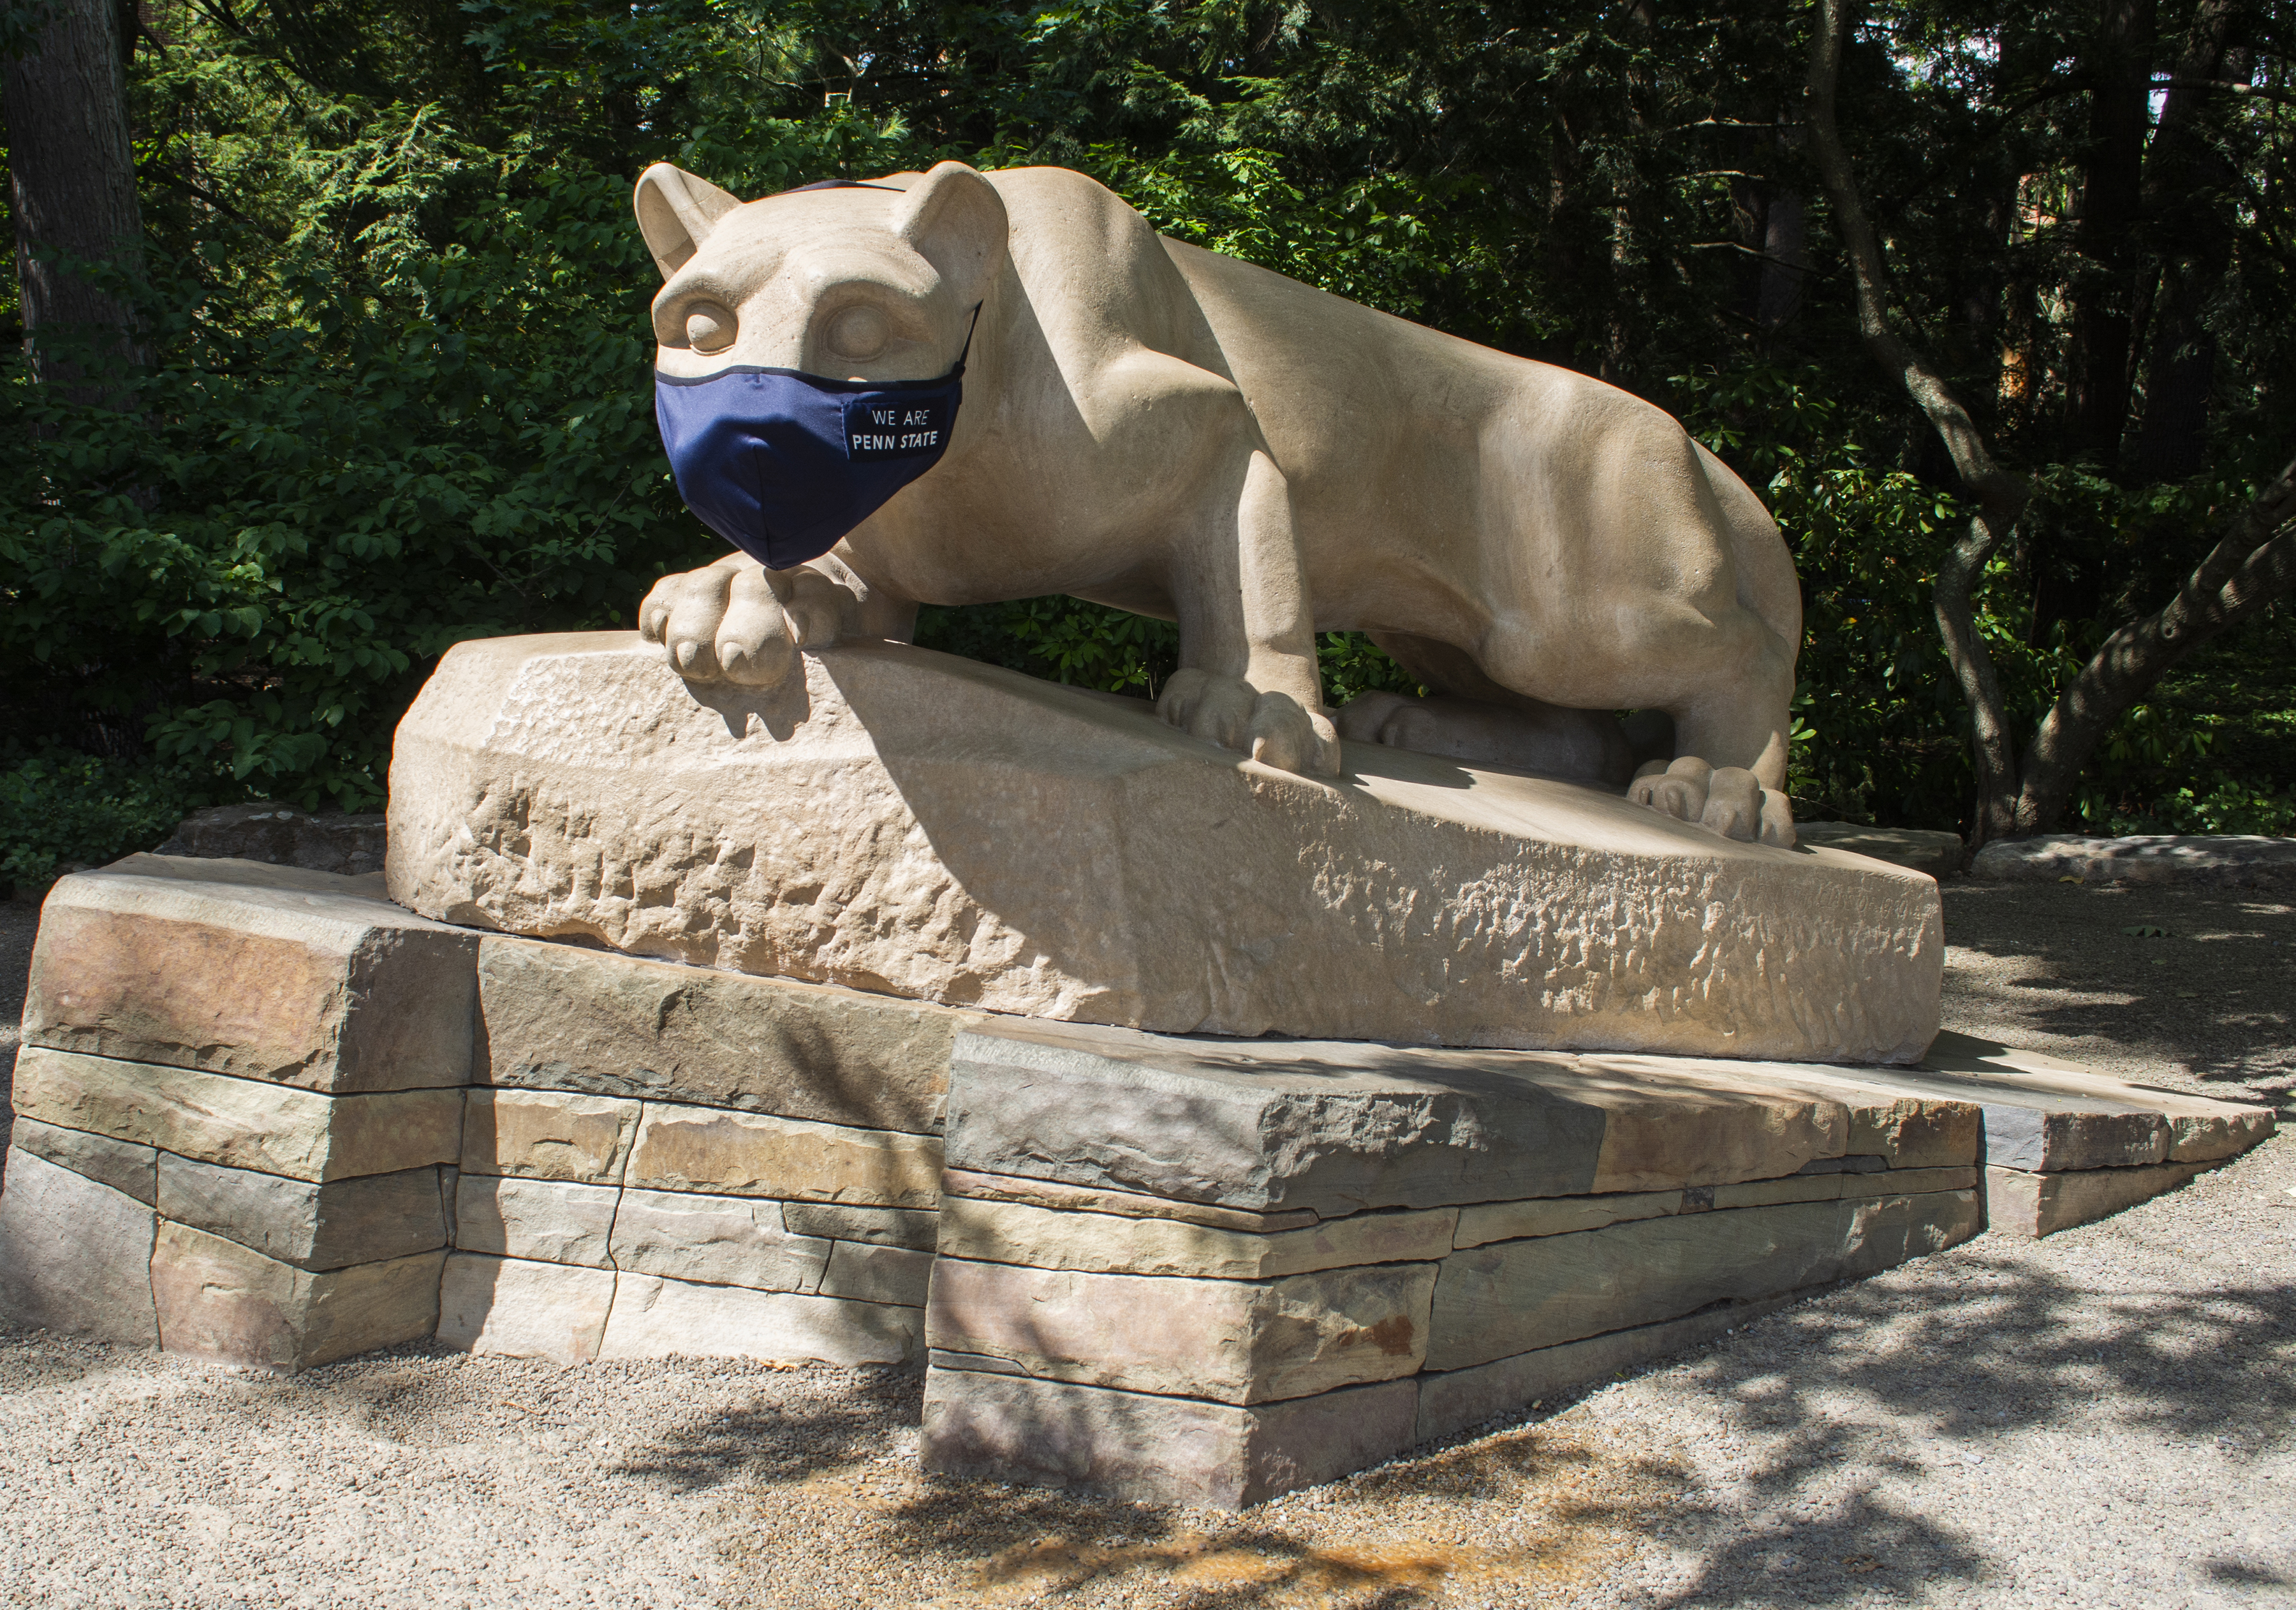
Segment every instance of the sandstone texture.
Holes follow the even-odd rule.
[[[1811,1161],[1843,1155],[1851,1124],[1842,1097],[1791,1088],[1726,1064],[1638,1059],[1631,1070],[1555,1054],[1442,1050],[1326,1041],[1218,1041],[1143,1035],[1083,1025],[1015,1022],[960,1036],[952,1078],[946,1156],[951,1170],[1029,1177],[1090,1189],[1139,1193],[1253,1212],[1305,1210],[1326,1218],[1383,1207],[1419,1207],[1708,1184],[1790,1174]]]
[[[431,1253],[316,1274],[263,1255],[236,1242],[161,1220],[149,1263],[151,1292],[156,1305],[162,1348],[236,1366],[290,1372],[430,1335],[438,1325],[442,1253]]]
[[[1965,852],[1962,835],[1949,831],[1877,827],[1834,821],[1815,821],[1795,824],[1797,843],[1811,847],[1824,847],[1887,862],[1940,878],[1960,872]]]
[[[1409,1376],[1419,1368],[1427,1346],[1429,1302],[1437,1281],[1434,1264],[1382,1265],[1253,1282],[1095,1274],[942,1259],[934,1267],[927,1338],[935,1348],[1007,1360],[1030,1376],[1242,1404],[1305,1396],[1341,1386]]]
[[[457,1252],[447,1258],[439,1289],[437,1338],[447,1346],[481,1353],[546,1359],[565,1365],[595,1359],[615,1294],[616,1275],[608,1270]]]
[[[322,1271],[437,1251],[447,1244],[438,1171],[430,1167],[318,1182],[290,1179],[160,1154],[157,1169],[157,1207],[162,1219],[213,1234],[302,1269]]]
[[[201,809],[184,818],[156,853],[161,856],[234,859],[274,864],[348,876],[381,874],[385,860],[386,819],[381,814],[314,814],[267,800]]]
[[[156,1219],[151,1205],[32,1153],[14,1148],[5,1160],[5,1189],[0,1191],[0,1324],[33,1327],[139,1345],[159,1344],[150,1271]]]
[[[2120,837],[2045,834],[2021,839],[1996,840],[1983,846],[1972,859],[1971,875],[1979,879],[2004,882],[2052,882],[2069,876],[2080,881],[2183,884],[2196,887],[2271,887],[2296,880],[2296,839],[2252,835],[2129,835]]]
[[[791,1201],[782,1203],[784,1224],[794,1234],[841,1241],[932,1252],[938,1241],[938,1214],[931,1209],[890,1209],[829,1203]]]
[[[647,1104],[627,1171],[627,1185],[674,1191],[789,1197],[867,1206],[924,1210],[937,1205],[943,1155],[938,1138],[892,1131],[873,1131],[746,1113]]]
[[[1460,1214],[1456,1210],[1366,1213],[1267,1235],[1218,1228],[1172,1220],[1135,1218],[956,1197],[944,1198],[939,1246],[941,1256],[1054,1269],[1249,1281],[1360,1264],[1438,1260],[1450,1253]]]
[[[1599,1334],[1676,1318],[1716,1302],[1751,1300],[1878,1270],[1969,1238],[1981,1228],[1978,1195],[1966,1191],[1792,1204],[1657,1218],[1601,1229],[1490,1245],[1456,1253],[1444,1264],[1434,1300],[1426,1362],[1431,1370],[1454,1369]]]
[[[621,1193],[611,1187],[550,1179],[464,1174],[456,1181],[455,1246],[461,1251],[531,1261],[612,1269],[611,1240]]]
[[[979,1016],[885,997],[777,979],[754,978],[531,941],[491,936],[480,943],[478,966],[481,1039],[477,1076],[483,1083],[705,1105],[859,1128],[931,1132],[939,1122],[955,1033]]]
[[[766,1291],[812,1293],[820,1290],[834,1243],[788,1232],[780,1203],[633,1188],[623,1191],[612,1224],[612,1263],[619,1269],[688,1281],[745,1286]]]
[[[426,1088],[335,1097],[253,1079],[28,1047],[17,1056],[13,1096],[18,1113],[55,1126],[76,1129],[217,1164],[313,1181],[381,1173],[454,1161],[462,1128],[463,1092]]]
[[[1496,1417],[1514,1414],[1529,1403],[1561,1398],[1570,1391],[1704,1343],[1793,1302],[1805,1294],[1791,1293],[1773,1297],[1721,1303],[1678,1318],[1607,1333],[1452,1371],[1425,1372],[1416,1378],[1419,1392],[1415,1440],[1423,1442],[1448,1436]]]
[[[10,1132],[10,1142],[14,1147],[109,1187],[149,1206],[157,1203],[157,1151],[154,1147],[41,1122],[18,1115]]]
[[[45,900],[26,998],[23,1044],[145,1063],[165,1064],[340,1094],[462,1085],[469,1078],[476,935],[420,918],[383,899],[378,878],[358,880],[250,862],[133,855],[106,868],[62,878]]]
[[[1984,1173],[1988,1228],[2003,1234],[2037,1238],[2096,1220],[2185,1184],[2210,1164],[2178,1162],[2149,1166],[2040,1174],[2010,1168],[1988,1167]]]
[[[1937,890],[1923,875],[1830,850],[1792,851],[1725,840],[1609,793],[1366,744],[1349,746],[1347,774],[1326,780],[1264,768],[1114,702],[902,645],[854,645],[803,655],[804,672],[771,691],[687,685],[631,634],[480,640],[451,650],[400,727],[394,752],[388,881],[393,899],[430,917],[535,936],[584,935],[621,950],[1003,1013],[1184,1031],[1800,1058],[1913,1061],[1935,1032],[1943,957]]]
[[[634,1100],[546,1092],[473,1089],[468,1094],[461,1135],[460,1168],[463,1173],[612,1184],[621,1179],[638,1127],[643,1105]]]
[[[904,1364],[922,1351],[922,1310],[788,1293],[772,1293],[626,1273],[618,1277],[612,1307],[597,1357],[608,1359],[700,1356],[743,1357],[785,1363],[820,1362],[841,1366]]]
[[[1115,1492],[1140,1502],[1241,1509],[1287,1491],[1330,1481],[1393,1457],[1415,1441],[1418,1389],[1409,1381],[1353,1387],[1290,1401],[1246,1406],[1152,1395],[1011,1375],[936,1368],[927,1377],[922,1453],[927,1469],[1050,1486],[1085,1485]]]

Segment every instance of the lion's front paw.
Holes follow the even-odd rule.
[[[752,562],[723,562],[703,569],[661,579],[641,605],[639,625],[644,640],[661,645],[672,668],[691,682],[726,681],[758,688],[777,686],[794,669],[800,647],[820,647],[837,639],[847,599],[831,579],[808,570],[770,573]]]
[[[1156,704],[1159,715],[1168,723],[1194,735],[1245,753],[1264,765],[1301,774],[1335,776],[1340,768],[1341,743],[1329,718],[1281,692],[1260,693],[1245,681],[1195,669],[1182,669],[1169,678]]]
[[[1782,793],[1764,788],[1753,771],[1739,768],[1717,768],[1696,757],[1682,757],[1670,762],[1645,761],[1628,788],[1628,799],[1734,840],[1761,842],[1783,848],[1793,847],[1795,836],[1789,802]]]

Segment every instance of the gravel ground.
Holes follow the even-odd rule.
[[[549,1606],[877,1607],[1035,1605],[1169,1610],[1735,1605],[2203,1606],[2296,1604],[2296,1138],[2279,1138],[2177,1194],[2038,1244],[1991,1236],[1777,1313],[1709,1349],[1447,1447],[1234,1517],[920,1477],[914,1460],[920,1380],[913,1372],[789,1371],[707,1361],[566,1368],[406,1348],[282,1381],[32,1333],[0,1332],[0,1604],[55,1606]],[[1948,889],[1948,1023],[2077,1056],[2129,1078],[2286,1104],[2296,1080],[2296,908],[2239,895],[1956,884]],[[20,926],[0,908],[0,1014],[21,973]]]

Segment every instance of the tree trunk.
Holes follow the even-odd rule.
[[[2073,242],[2082,265],[2073,283],[2069,424],[2074,451],[2093,453],[2109,473],[2116,465],[2130,393],[2134,300],[2133,237],[2141,214],[2143,170],[2149,123],[2152,52],[2156,34],[2154,0],[2103,0],[2097,35],[2085,63],[2089,72],[2089,140],[2083,154],[2080,215]]]
[[[2031,495],[2028,482],[1995,464],[1981,431],[1942,374],[1898,334],[1888,315],[1888,273],[1880,242],[1866,211],[1835,120],[1835,97],[1847,27],[1847,0],[1822,0],[1812,42],[1809,74],[1809,145],[1853,271],[1861,336],[1874,359],[1893,375],[1931,423],[1978,506],[1969,527],[1943,560],[1932,595],[1935,612],[1951,665],[1972,718],[1972,744],[1978,777],[1973,839],[1976,844],[2013,831],[2018,785],[2016,758],[1995,669],[1974,624],[1973,591],[1987,563],[2009,535]]]
[[[36,379],[45,382],[77,380],[84,368],[57,339],[77,327],[96,339],[92,356],[140,357],[131,308],[55,259],[57,255],[110,265],[139,279],[145,261],[127,109],[125,70],[118,11],[112,0],[54,0],[52,20],[26,55],[5,63],[4,86],[18,273],[27,350]]]
[[[2144,369],[2144,407],[2131,467],[2142,481],[2183,480],[2203,465],[2216,352],[2214,338],[2202,321],[2202,312],[2229,269],[2234,250],[2229,191],[2236,179],[2208,137],[2210,127],[2237,103],[2230,89],[2249,80],[2245,56],[2229,47],[2248,7],[2243,0],[2203,0],[2191,24],[2146,160],[2143,193],[2147,232],[2162,259],[2157,316]]]
[[[2163,676],[2192,653],[2296,589],[2296,462],[2292,462],[2243,512],[2228,532],[2160,612],[2115,631],[2048,711],[2028,752],[2016,813],[2016,832],[2028,834],[2049,831],[2062,815],[2081,771],[2113,724]]]

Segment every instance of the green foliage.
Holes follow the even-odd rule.
[[[191,810],[213,802],[211,792],[191,769],[120,762],[63,752],[26,758],[0,775],[0,887],[38,888],[70,867],[104,865],[127,853],[155,848]]]
[[[1929,614],[1937,554],[1964,519],[1931,430],[1867,357],[1797,127],[1810,7],[1769,2],[1710,14],[1567,3],[1530,12],[1453,0],[1127,0],[1013,8],[899,0],[657,0],[616,9],[560,0],[249,0],[234,6],[151,6],[131,73],[138,173],[158,278],[139,293],[155,358],[116,414],[39,393],[12,356],[0,362],[0,734],[20,746],[133,752],[203,790],[365,808],[381,793],[391,727],[439,653],[475,635],[627,624],[650,581],[719,550],[676,501],[649,417],[648,306],[656,278],[627,213],[628,182],[647,161],[671,159],[744,195],[959,157],[987,166],[1057,160],[1098,175],[1169,234],[1468,338],[1594,371],[1678,412],[1772,503],[1803,574],[1806,615],[1793,787],[1844,815],[1939,826],[1966,818],[1968,726]],[[1980,591],[1980,624],[2024,732],[2120,620],[2158,603],[2289,439],[2296,344],[2287,209],[2296,144],[2284,111],[2296,17],[2271,0],[2243,11],[2251,98],[2221,96],[2197,122],[2192,176],[2123,242],[2081,234],[2095,85],[2095,8],[2013,8],[2000,18],[1893,4],[1869,7],[1844,72],[1845,132],[1890,254],[1902,316],[2040,494]],[[2188,665],[2122,723],[2084,779],[2085,824],[2284,825],[2296,789],[2296,663],[2286,614]],[[1177,662],[1171,625],[1070,599],[926,611],[922,641],[1082,686],[1151,695]],[[2164,347],[2119,365],[2136,382],[2117,436],[2141,446],[2158,420],[2205,419],[2182,460],[2147,468],[2079,423],[2084,306],[2144,333],[2192,275],[2214,275],[2183,354],[2203,354],[2204,398],[2152,406]],[[1318,644],[1328,699],[1414,684],[1358,633]],[[2191,19],[2190,4],[2160,10],[2161,60]]]

